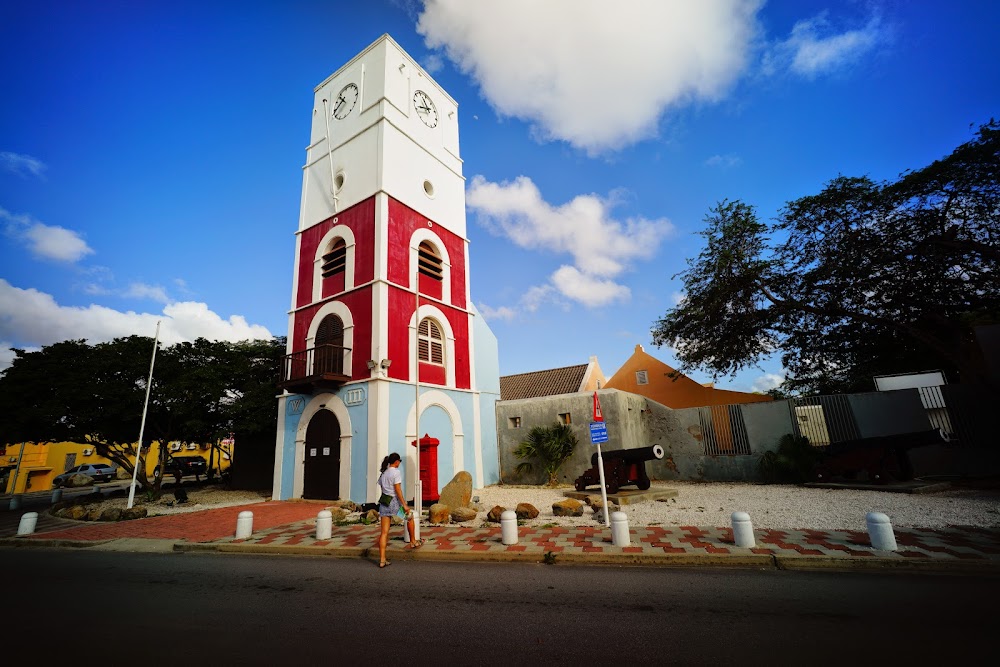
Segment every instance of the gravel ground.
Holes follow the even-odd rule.
[[[186,487],[188,502],[179,504],[176,502],[171,487],[166,487],[160,499],[152,502],[145,502],[142,492],[137,492],[133,505],[147,508],[148,516],[152,516],[199,511],[206,509],[241,505],[266,501],[271,499],[271,491],[225,490],[214,486],[202,487]],[[105,509],[115,508],[124,509],[127,505],[127,489],[120,495],[116,495],[98,503],[89,503],[86,507]]]
[[[756,529],[837,529],[866,530],[865,513],[873,511],[885,513],[896,527],[938,528],[954,525],[1000,528],[1000,489],[972,489],[954,488],[930,494],[912,494],[875,491],[814,489],[788,485],[759,485],[739,483],[709,483],[672,482],[653,484],[653,489],[674,489],[679,493],[672,499],[623,506],[632,527],[650,525],[720,527],[731,525],[731,512],[746,511]],[[498,505],[510,509],[523,502],[533,504],[541,512],[536,519],[523,522],[527,526],[556,525],[593,525],[604,518],[585,507],[583,517],[554,517],[551,508],[553,503],[565,498],[564,493],[573,487],[565,486],[552,489],[534,486],[497,485],[474,490],[473,495],[487,511]],[[151,516],[180,513],[266,501],[270,499],[270,491],[231,491],[213,487],[187,488],[189,502],[177,505],[169,487],[158,501],[146,503],[137,495],[136,504],[146,506]],[[127,497],[111,497],[100,504],[100,508],[125,507]],[[486,521],[484,511],[478,520]]]
[[[915,527],[934,528],[956,525],[1000,528],[1000,492],[996,490],[951,489],[929,494],[912,494],[875,491],[815,489],[788,485],[759,485],[740,483],[707,483],[672,482],[653,484],[653,489],[674,489],[679,493],[673,499],[622,506],[632,527],[650,525],[718,527],[731,526],[731,512],[742,511],[749,513],[754,529],[837,529],[866,530],[865,513],[873,511],[885,513],[895,527]],[[497,505],[512,509],[520,502],[530,503],[540,510],[539,517],[524,525],[593,525],[596,517],[590,508],[584,508],[584,516],[575,518],[553,517],[551,507],[570,487],[548,489],[530,486],[491,486],[472,492],[487,510]],[[601,513],[596,520],[604,520]]]

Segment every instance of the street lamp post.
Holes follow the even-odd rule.
[[[157,323],[150,369],[147,385],[144,407],[142,415],[139,438],[137,445],[136,454],[133,468],[133,477],[129,493],[127,504],[127,508],[131,509],[133,506],[137,474],[137,472],[141,459],[141,455],[144,430],[147,412],[156,354],[158,343],[158,338],[160,326],[160,320]]]

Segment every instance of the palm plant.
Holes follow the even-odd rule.
[[[537,459],[540,463],[548,478],[548,486],[554,486],[558,483],[556,476],[559,468],[572,454],[578,442],[570,427],[564,424],[557,423],[550,426],[536,426],[531,429],[526,439],[519,444],[514,453],[518,459]],[[532,472],[533,466],[531,461],[523,460],[516,467],[517,473]]]

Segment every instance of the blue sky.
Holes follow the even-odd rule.
[[[494,2],[393,0],[254,2],[54,2],[0,3],[0,370],[11,362],[10,346],[33,349],[72,337],[99,341],[130,334],[152,335],[159,319],[166,343],[204,336],[232,340],[286,333],[304,150],[309,138],[313,88],[383,33],[389,33],[457,100],[468,201],[472,296],[499,339],[501,374],[585,363],[594,354],[610,376],[639,344],[665,363],[676,364],[669,349],[650,346],[650,326],[681,297],[675,275],[701,248],[702,218],[721,198],[744,199],[769,220],[786,201],[817,192],[838,173],[888,179],[941,157],[972,136],[972,128],[999,114],[1000,4],[989,0],[852,2],[718,0],[713,3],[567,0]],[[769,360],[717,385],[740,390],[769,389],[783,373],[779,361]]]

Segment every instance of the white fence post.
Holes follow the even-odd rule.
[[[744,512],[733,512],[731,516],[734,540],[737,547],[750,548],[755,547],[755,540],[752,523],[748,513]]]
[[[253,513],[250,511],[241,511],[238,516],[236,531],[236,539],[247,539],[252,535],[253,517]]]

